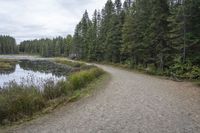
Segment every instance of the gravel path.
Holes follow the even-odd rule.
[[[106,85],[105,89],[100,90],[97,94],[60,108],[54,112],[45,116],[11,130],[10,132],[23,133],[200,133],[200,89],[189,83],[177,82],[161,79],[154,77],[137,73],[130,72],[108,66],[98,65],[111,74],[112,78],[110,82]]]

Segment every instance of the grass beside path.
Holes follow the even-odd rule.
[[[146,74],[152,76],[163,79],[172,80],[178,82],[190,82],[194,84],[195,85],[200,87],[200,80],[198,79],[179,79],[179,78],[168,75],[162,74],[163,73],[158,73],[151,71],[147,69],[137,68],[131,68],[129,65],[125,64],[114,63],[104,62],[92,62],[95,63],[105,65],[106,65],[120,69],[126,70],[131,72],[138,73]]]
[[[37,113],[31,117],[24,118],[17,122],[12,123],[12,125],[8,125],[0,126],[0,133],[6,132],[12,128],[16,128],[18,126],[22,124],[27,124],[25,123],[34,120],[38,119],[36,118],[42,117],[51,113],[54,111],[57,111],[54,109],[58,109],[68,105],[68,103],[73,102],[75,102],[81,99],[83,99],[94,95],[99,91],[100,91],[105,88],[105,87],[109,82],[111,78],[111,76],[107,73],[101,76],[97,79],[96,79],[91,83],[86,86],[80,90],[75,91],[69,98],[65,97],[60,98],[53,100],[49,103],[49,107],[40,112]]]
[[[45,86],[44,91],[40,91],[32,86],[28,86],[13,84],[11,84],[6,88],[0,91],[0,125],[11,125],[14,123],[22,123],[25,121],[33,119],[36,116],[50,112],[58,106],[63,103],[75,101],[87,95],[89,95],[92,90],[99,85],[98,81],[99,82],[103,81],[107,74],[101,69],[93,66],[94,67],[88,67],[88,69],[82,69],[78,71],[71,74],[66,81],[61,81],[56,84],[52,84],[52,82],[46,83]]]

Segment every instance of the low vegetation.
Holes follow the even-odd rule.
[[[3,70],[12,68],[12,67],[9,63],[1,62],[0,63],[0,69],[4,69]]]
[[[200,24],[199,26],[200,18],[200,7],[199,9],[200,1],[196,0],[184,0],[186,1],[178,0],[165,1],[153,0],[142,0],[138,1],[134,0],[124,0],[122,5],[122,0],[107,0],[104,7],[101,12],[95,9],[92,20],[86,10],[76,27],[73,35],[69,35],[66,37],[58,37],[51,39],[43,39],[27,40],[22,42],[17,46],[20,53],[33,54],[39,55],[45,57],[68,57],[74,59],[89,61],[104,62],[115,63],[144,71],[151,74],[164,75],[182,79],[192,79],[199,80],[200,62],[200,53],[199,55],[200,47]],[[0,53],[12,53],[15,48],[14,38],[6,36],[0,36],[1,49]],[[66,62],[58,61],[58,62],[70,65],[70,62]],[[12,46],[6,43],[11,41],[13,42]],[[82,64],[74,64],[78,66]]]
[[[50,80],[45,82],[43,90],[40,89],[33,85],[18,84],[14,82],[11,82],[8,86],[3,88],[0,92],[0,123],[1,125],[10,124],[24,118],[29,118],[33,116],[39,112],[41,112],[48,108],[49,108],[53,105],[50,103],[54,103],[53,106],[62,102],[68,100],[66,101],[71,101],[70,98],[77,99],[75,98],[79,95],[76,94],[93,81],[100,77],[100,76],[104,74],[103,70],[93,66],[89,69],[76,72],[72,73],[67,79],[69,80],[64,81],[60,81],[56,83]],[[57,102],[55,103],[56,100],[60,102],[58,103]]]
[[[176,63],[175,63],[167,69],[162,70],[164,71],[158,69],[153,65],[155,64],[150,64],[145,67],[141,65],[137,66],[133,66],[129,63],[123,63],[125,64],[119,63],[114,63],[106,62],[102,62],[102,64],[106,64],[111,65],[117,67],[124,68],[130,70],[138,71],[144,73],[152,75],[165,76],[171,78],[169,79],[178,80],[187,80],[192,81],[200,85],[200,68],[197,66],[190,64],[192,63],[188,61],[185,63],[180,63],[182,62],[177,60]]]
[[[69,81],[70,85],[73,89],[74,90],[78,90],[85,86],[89,83],[96,78],[97,78],[103,74],[104,73],[102,69],[96,68],[92,68],[94,69],[91,69],[79,72],[74,74],[69,77]]]
[[[13,60],[8,60],[0,59],[0,70],[8,70],[13,68],[14,66],[12,65],[16,62]]]
[[[153,74],[172,76],[182,79],[198,79],[200,68],[200,53],[199,55],[200,47],[200,24],[199,26],[200,18],[200,7],[199,9],[200,1],[196,0],[173,0],[169,1],[153,0],[124,0],[122,5],[122,0],[107,0],[104,7],[101,12],[95,9],[92,20],[89,16],[90,16],[86,10],[75,29],[73,36],[69,35],[65,38],[33,40],[23,42],[19,45],[21,53],[33,53],[41,55],[51,57],[65,56],[74,59],[89,61],[116,63],[130,67],[140,69],[148,73]]]
[[[15,38],[7,35],[0,35],[0,54],[17,54],[18,52],[18,46],[17,46]]]
[[[23,86],[13,83],[9,85],[9,88],[5,89],[0,92],[0,123],[3,124],[9,124],[7,123],[16,121],[25,116],[32,116],[33,114],[34,113],[40,110],[45,107],[45,100],[40,91],[33,87]]]
[[[69,66],[78,68],[79,66],[79,68],[85,66],[85,64],[84,63],[69,61],[70,60],[58,59],[60,58],[56,59],[55,60],[56,63],[64,64]]]

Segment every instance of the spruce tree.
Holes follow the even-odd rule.
[[[200,1],[198,0],[185,0],[183,1],[184,11],[184,17],[185,17],[184,21],[185,25],[184,29],[185,37],[184,36],[185,44],[185,50],[183,51],[183,55],[184,53],[186,59],[192,61],[193,64],[198,65],[200,64],[200,53],[199,55],[200,48],[200,44],[199,46],[200,40],[200,5]]]
[[[165,63],[168,61],[168,52],[170,49],[167,35],[169,31],[168,26],[168,21],[167,21],[169,14],[169,8],[168,1],[166,0],[152,0],[152,10],[150,22],[151,22],[150,29],[150,36],[149,40],[151,44],[151,48],[152,46],[155,50],[154,57],[156,60],[155,64],[157,65],[155,66],[161,70],[164,70]]]

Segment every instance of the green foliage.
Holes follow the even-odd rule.
[[[92,81],[97,78],[105,72],[101,69],[97,68],[95,68],[88,70],[79,72],[74,74],[69,77],[69,82],[73,89],[73,90],[77,90],[83,88],[81,87],[85,86]]]
[[[0,92],[0,123],[5,124],[10,121],[16,121],[24,117],[25,116],[30,116],[34,114],[36,112],[40,110],[45,107],[45,101],[40,91],[39,91],[33,87],[23,86],[18,85],[15,83],[11,83],[10,85]]]
[[[11,60],[0,59],[0,70],[7,70],[14,69],[15,61]]]
[[[0,54],[14,54],[18,53],[18,46],[17,48],[16,42],[14,38],[9,36],[4,36],[0,35]]]
[[[179,58],[177,59],[176,59],[174,64],[169,68],[170,74],[176,76],[177,78],[186,79],[200,79],[200,68],[196,66],[192,65],[193,64],[189,61],[185,62],[187,63],[183,63],[179,60],[181,59]]]
[[[148,71],[149,73],[168,74],[170,70],[169,68],[173,66],[180,65],[186,67],[188,63],[186,61],[191,63],[190,68],[195,70],[195,72],[188,71],[195,74],[197,70],[196,69],[200,67],[200,53],[199,55],[200,47],[200,31],[200,15],[199,0],[125,0],[123,6],[121,0],[107,0],[103,9],[100,11],[95,10],[91,21],[87,11],[84,12],[83,16],[75,29],[73,37],[69,35],[66,39],[60,37],[53,39],[45,39],[22,42],[19,48],[21,52],[33,54],[39,54],[46,57],[55,56],[68,56],[72,58],[85,60],[88,61],[103,61],[120,64],[119,63],[128,65],[132,68],[141,68]],[[177,56],[181,57],[181,63],[177,64],[174,60]],[[151,68],[150,66],[154,66],[156,68]],[[179,71],[177,68],[177,73],[181,73]],[[191,67],[195,66],[195,68]]]
[[[19,46],[19,50],[21,53],[36,54],[40,55],[44,57],[48,57],[63,56],[69,56],[70,52],[70,50],[72,43],[72,39],[71,35],[68,35],[67,38],[58,37],[53,39],[48,39],[30,40],[21,42]]]
[[[128,0],[124,0],[123,8],[120,0],[116,0],[114,1],[108,0],[101,12],[99,22],[96,21],[96,15],[93,19],[91,26],[85,28],[88,37],[80,39],[82,36],[81,32],[82,22],[78,23],[79,30],[76,29],[75,34],[74,43],[78,42],[79,44],[86,43],[85,49],[89,51],[82,59],[93,61],[104,61],[119,64],[120,62],[124,66],[128,65],[129,67],[141,69],[149,73],[162,75],[163,74],[169,75],[171,70],[182,78],[198,78],[198,72],[200,61],[200,57],[199,53],[200,49],[199,44],[200,40],[199,38],[200,34],[199,15],[200,10],[199,5],[200,5],[199,1],[195,0],[176,1],[172,0],[136,0],[138,1]],[[173,61],[177,55],[181,57],[181,59],[179,63]],[[77,47],[77,49],[82,57],[81,48]],[[98,28],[93,28],[92,26],[97,24],[98,22]]]
[[[147,68],[145,69],[147,73],[152,74],[158,73],[157,72],[157,70],[154,64],[148,64]]]
[[[15,122],[23,118],[29,117],[42,110],[46,107],[46,108],[52,105],[48,104],[53,100],[64,97],[68,97],[69,98],[73,96],[78,94],[77,90],[80,90],[86,86],[94,80],[101,76],[104,72],[103,70],[95,67],[90,68],[90,69],[74,73],[70,76],[68,80],[64,81],[59,81],[58,83],[54,83],[54,81],[50,80],[44,83],[44,88],[40,91],[41,88],[37,88],[36,86],[32,85],[26,85],[22,84],[18,85],[17,83],[13,82],[12,82],[6,87],[1,90],[0,91],[0,124],[10,124],[11,122]]]
[[[49,81],[46,83],[45,84],[43,92],[43,95],[45,99],[50,100],[63,96],[66,96],[70,94],[71,92],[70,88],[69,90],[69,85],[68,83],[64,81],[60,81],[56,84],[55,85],[54,81],[50,81],[52,80]]]
[[[0,69],[3,70],[9,69],[13,67],[12,66],[10,63],[0,62]]]
[[[69,34],[65,40],[66,45],[64,45],[64,56],[68,57],[69,55],[70,57],[70,53],[71,51],[70,50],[72,49],[73,37],[70,35]]]

